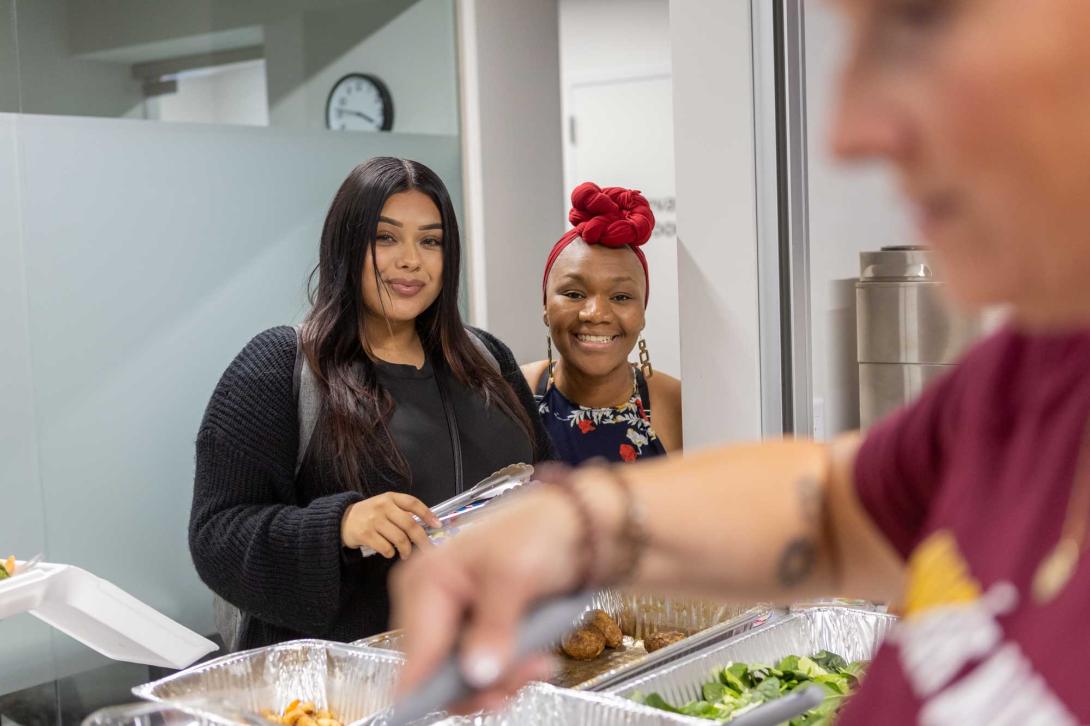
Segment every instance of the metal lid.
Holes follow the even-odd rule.
[[[877,251],[868,251],[860,253],[861,272],[860,279],[864,281],[934,281],[938,279],[935,272],[933,252],[928,247],[918,246],[889,246]]]

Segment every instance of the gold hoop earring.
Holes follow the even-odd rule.
[[[639,365],[646,379],[652,378],[654,374],[654,370],[651,364],[648,348],[642,333],[638,341],[639,357]]]

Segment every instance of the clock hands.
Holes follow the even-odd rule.
[[[369,123],[375,123],[375,120],[366,114],[358,111],[340,108],[336,110],[340,116],[346,114],[357,116],[364,119]]]

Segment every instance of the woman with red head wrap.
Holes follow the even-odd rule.
[[[640,247],[648,241],[654,228],[654,216],[646,199],[638,191],[615,187],[603,188],[586,181],[573,191],[569,219],[573,227],[554,245],[548,257],[542,283],[545,325],[548,329],[548,359],[523,366],[524,375],[536,395],[542,418],[561,459],[573,465],[597,457],[624,463],[681,449],[682,443],[680,381],[651,368],[642,339],[649,288],[648,264]],[[641,345],[642,366],[636,367],[628,360],[638,341]]]

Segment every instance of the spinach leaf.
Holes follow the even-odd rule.
[[[679,707],[669,704],[658,694],[643,695],[635,694],[633,699],[650,706],[674,713],[714,720],[727,721],[764,703],[782,697],[800,686],[812,682],[822,688],[826,695],[824,701],[815,708],[791,721],[789,726],[832,726],[835,713],[859,682],[868,664],[862,660],[848,664],[838,654],[822,651],[811,657],[793,655],[783,658],[774,666],[759,664],[731,663],[715,672],[713,680],[702,684],[701,699]]]
[[[712,702],[723,700],[727,696],[729,688],[718,681],[713,681],[703,684],[702,689],[702,694],[705,701]]]
[[[832,672],[842,672],[849,666],[844,658],[837,654],[826,650],[823,650],[812,656],[812,660],[826,670]]]

